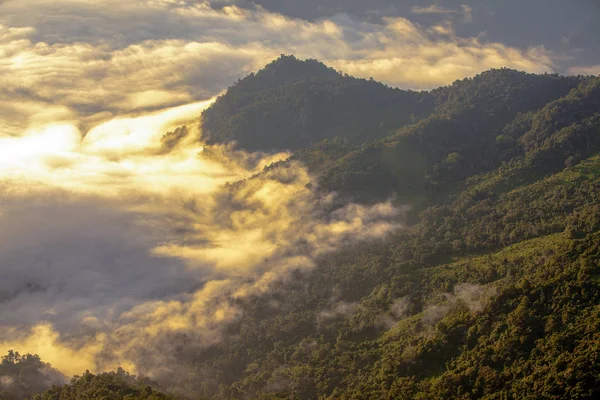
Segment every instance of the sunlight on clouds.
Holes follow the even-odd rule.
[[[450,14],[455,12],[455,11],[444,8],[434,4],[429,6],[424,7],[414,6],[412,9],[412,13],[417,14]]]
[[[176,103],[188,103],[192,101],[191,97],[189,93],[173,93],[163,90],[146,90],[146,91],[134,93],[127,96],[127,99],[116,103],[117,106],[122,109],[142,109],[155,107],[166,106]]]
[[[93,154],[105,154],[113,157],[153,149],[157,149],[160,145],[160,139],[166,132],[194,119],[214,101],[210,100],[186,105],[138,117],[127,117],[114,119],[101,124],[91,129],[86,135],[82,142],[83,152]]]
[[[491,68],[510,67],[525,71],[539,73],[552,71],[552,60],[543,48],[534,48],[523,51],[497,43],[484,44],[475,38],[466,39],[455,36],[450,28],[438,25],[432,28],[437,35],[433,36],[404,18],[387,19],[386,29],[378,33],[373,41],[385,44],[360,53],[360,57],[330,61],[331,65],[352,75],[370,77],[400,86],[407,86],[421,89],[444,85],[458,79],[473,76],[480,72]]]
[[[0,137],[0,172],[4,174],[9,170],[19,173],[27,169],[33,169],[38,170],[43,167],[44,162],[49,159],[70,153],[75,149],[79,140],[79,132],[73,126],[67,125],[52,125],[39,130],[30,131],[25,135],[21,137]]]
[[[198,140],[199,134],[196,129],[191,130],[185,146],[180,146],[165,153],[158,154],[161,147],[160,139],[167,132],[197,117],[213,101],[204,101],[136,117],[126,117],[114,119],[96,126],[83,137],[74,125],[51,125],[29,130],[22,136],[15,137],[11,136],[0,137],[0,170],[4,179],[22,179],[86,193],[119,195],[123,190],[139,190],[166,193],[175,190],[182,190],[187,193],[207,193],[229,180],[236,180],[248,173],[245,168],[231,164],[226,167],[218,161],[202,156],[203,146]],[[268,157],[271,162],[281,159],[285,154]]]
[[[89,368],[93,370],[95,363],[95,355],[102,350],[101,338],[95,339],[77,350],[60,342],[60,336],[49,324],[42,324],[32,328],[30,334],[25,338],[15,341],[2,341],[0,338],[0,353],[5,354],[12,349],[23,349],[32,354],[37,354],[46,362],[50,363],[53,367],[70,376],[80,374]]]

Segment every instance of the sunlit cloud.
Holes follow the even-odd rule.
[[[462,7],[463,15],[464,22],[468,23],[473,22],[473,11],[471,7],[463,4],[461,7]]]
[[[10,342],[4,341],[0,337],[0,354],[6,354],[8,350],[21,348],[26,350],[32,354],[37,354],[53,366],[62,372],[71,376],[80,374],[94,364],[93,356],[99,352],[101,348],[100,343],[89,342],[79,349],[75,349],[60,343],[59,334],[48,324],[41,324],[34,327],[24,337]]]
[[[388,19],[384,30],[369,38],[372,42],[371,49],[359,51],[360,56],[355,59],[337,60],[331,64],[352,75],[369,76],[401,86],[411,86],[415,88],[425,88],[438,85],[443,85],[460,78],[474,75],[484,70],[508,66],[521,70],[540,73],[553,71],[553,61],[544,48],[533,48],[523,51],[497,43],[484,44],[475,38],[462,38],[455,36],[451,28],[439,25],[433,27],[435,35],[430,34],[419,26],[403,18]]]

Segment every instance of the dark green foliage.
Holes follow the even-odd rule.
[[[432,92],[436,96],[438,105],[435,113],[413,125],[402,128],[389,137],[373,143],[349,154],[333,163],[322,175],[319,183],[326,189],[349,193],[359,200],[373,192],[364,182],[378,181],[380,190],[375,192],[377,200],[395,194],[402,197],[418,195],[413,184],[407,184],[406,180],[420,183],[416,188],[437,198],[441,193],[454,190],[457,185],[470,176],[494,169],[516,157],[528,155],[533,164],[544,164],[543,168],[547,168],[551,157],[559,159],[568,142],[576,140],[588,142],[575,144],[576,148],[587,147],[585,156],[597,148],[595,140],[591,140],[589,126],[595,127],[595,119],[577,119],[581,123],[586,120],[585,125],[570,126],[571,130],[554,135],[553,150],[547,142],[543,151],[534,145],[527,145],[526,140],[532,129],[531,124],[546,115],[562,120],[558,112],[550,113],[545,109],[555,107],[553,103],[534,113],[549,102],[560,98],[556,103],[576,101],[583,104],[596,104],[596,93],[590,89],[590,82],[581,78],[566,78],[553,75],[534,75],[503,69],[489,71],[478,76]],[[553,135],[560,122],[555,122],[542,129],[540,135]],[[399,153],[392,164],[387,160],[391,146]],[[594,114],[594,106],[586,106],[587,114],[577,114],[591,118]],[[569,154],[565,158],[556,161],[561,168]],[[414,157],[420,159],[418,168],[414,168]],[[405,154],[412,154],[412,158],[402,162]],[[581,86],[571,94],[568,93],[581,82]]]
[[[378,82],[344,76],[313,60],[301,61],[289,56],[283,56],[254,75],[249,76],[232,87],[202,114],[203,139],[209,144],[224,143],[235,140],[240,148],[253,151],[261,149],[265,150],[300,149],[323,139],[332,139],[339,136],[356,143],[381,137],[398,128],[430,114],[434,106],[434,99],[430,94],[413,92],[389,88]]]
[[[102,400],[167,400],[175,398],[152,389],[151,382],[147,379],[137,378],[119,369],[118,371],[96,375],[87,372],[82,375],[72,378],[70,385],[56,386],[41,394],[35,396],[34,400],[91,400],[95,399]]]
[[[17,352],[10,350],[6,356],[3,356],[0,365],[0,399],[5,400],[22,400],[31,398],[33,395],[51,387],[56,384],[63,384],[67,379],[58,371],[52,368],[49,364],[42,362],[38,356],[29,354],[22,356]]]
[[[318,182],[320,187],[326,191],[335,191],[351,196],[353,200],[363,202],[371,202],[383,200],[394,193],[402,196],[402,200],[409,201],[423,194],[425,190],[426,158],[421,152],[413,150],[402,141],[382,143],[372,143],[365,145],[330,164],[320,176]]]

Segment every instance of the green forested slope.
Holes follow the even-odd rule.
[[[282,56],[259,72],[242,80],[232,87],[202,114],[203,139],[210,144],[237,141],[238,147],[247,150],[297,150],[326,138],[343,137],[356,143],[379,138],[400,127],[411,123],[431,113],[434,107],[434,98],[428,93],[420,93],[389,88],[378,82],[344,76],[313,60],[301,61],[289,56]]]
[[[494,210],[511,210],[507,218],[495,218],[486,207],[490,200],[481,198],[471,205],[465,225],[474,241],[460,244],[444,228],[454,233],[455,220],[442,218],[436,223],[424,223],[418,235],[399,236],[386,243],[372,243],[323,258],[315,272],[301,279],[310,285],[288,284],[273,291],[269,296],[251,299],[244,307],[247,313],[233,330],[242,334],[220,345],[215,373],[228,371],[225,379],[234,382],[219,398],[238,398],[249,393],[270,398],[400,398],[595,398],[600,377],[597,342],[600,319],[600,242],[598,204],[600,192],[600,157],[596,157],[541,181],[501,194],[493,201]],[[491,240],[497,233],[509,232],[505,242]],[[270,301],[280,302],[278,309],[269,311]],[[489,226],[490,217],[496,224]],[[202,392],[202,382],[196,389]]]
[[[332,163],[321,175],[319,182],[326,190],[335,190],[350,194],[360,200],[371,198],[372,186],[382,190],[381,197],[396,194],[411,196],[421,193],[438,194],[451,190],[467,178],[499,167],[504,163],[528,156],[538,168],[546,168],[564,155],[571,156],[563,147],[578,136],[594,136],[585,132],[586,126],[568,124],[569,117],[579,124],[596,124],[594,114],[598,115],[597,94],[593,89],[599,81],[580,78],[566,78],[553,75],[533,75],[505,69],[489,71],[471,79],[457,82],[450,87],[437,90],[438,106],[435,113],[413,125],[402,128],[390,136],[357,149]],[[576,143],[571,151],[580,159],[596,149],[595,138],[587,143]],[[581,108],[581,115],[567,116],[569,104]],[[535,138],[555,135],[552,143],[542,143]],[[546,121],[548,125],[543,127],[541,121]]]
[[[494,70],[425,94],[397,91],[376,83],[343,77],[313,60],[305,64],[286,56],[234,86],[203,116],[209,143],[237,140],[242,148],[263,150],[287,148],[299,149],[292,158],[304,162],[315,176],[313,186],[317,193],[338,191],[340,202],[351,200],[368,203],[392,198],[396,205],[410,204],[413,209],[408,228],[385,240],[366,242],[320,258],[315,269],[295,276],[264,294],[237,300],[242,316],[228,326],[220,342],[208,348],[179,347],[170,356],[181,361],[181,370],[200,370],[212,380],[179,378],[161,384],[190,398],[251,399],[595,399],[600,393],[600,78],[526,74],[509,70]],[[69,389],[54,389],[39,399],[86,398],[87,383],[119,378],[115,375],[85,376],[76,379]],[[133,381],[129,398],[153,398]]]

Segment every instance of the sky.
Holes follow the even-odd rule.
[[[219,341],[223,326],[241,315],[233,300],[266,293],[271,285],[287,280],[292,270],[310,271],[319,256],[357,241],[381,238],[402,228],[404,209],[387,202],[367,207],[349,204],[332,214],[325,212],[335,200],[334,196],[320,197],[307,188],[312,176],[297,163],[247,180],[273,161],[285,159],[289,154],[244,153],[227,145],[204,148],[198,125],[200,113],[233,82],[283,54],[316,59],[352,75],[380,80],[388,85],[419,90],[434,88],[492,68],[509,67],[536,73],[600,74],[600,8],[595,0],[450,1],[324,0],[193,1],[189,0],[0,0],[0,273],[0,353],[12,348],[38,354],[67,374],[106,370],[122,365],[135,372],[159,375],[161,367],[175,367],[177,360],[164,360],[164,338],[176,331],[206,346]],[[186,124],[185,138],[172,148],[164,146],[162,136]]]

